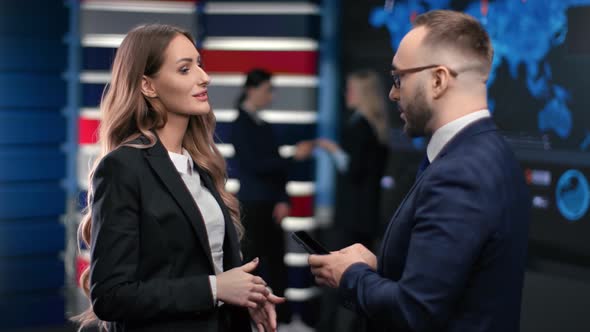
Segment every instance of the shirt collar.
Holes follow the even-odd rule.
[[[470,124],[478,120],[492,116],[487,108],[479,111],[473,112],[448,123],[441,127],[433,134],[427,147],[427,154],[429,162],[433,162],[434,160],[442,150],[447,143],[458,133],[464,128]]]
[[[180,154],[168,151],[170,157],[175,167],[179,173],[191,175],[194,166],[192,158],[187,150],[183,148],[182,150],[182,154]]]

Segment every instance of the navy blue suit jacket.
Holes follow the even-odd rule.
[[[519,331],[521,297],[527,248],[530,201],[522,170],[508,145],[498,133],[492,119],[484,119],[472,123],[461,131],[449,142],[430,166],[420,175],[393,217],[384,236],[381,251],[378,255],[377,271],[373,271],[365,264],[357,263],[348,268],[341,279],[340,290],[346,304],[360,312],[372,331]]]
[[[279,147],[276,142],[271,125],[263,121],[256,123],[252,117],[243,110],[239,108],[239,114],[236,120],[232,124],[231,141],[235,149],[235,159],[239,168],[237,176],[240,181],[240,190],[238,194],[239,201],[259,201],[272,202],[283,201],[288,202],[288,197],[285,191],[285,187],[292,159],[282,158],[279,154]]]

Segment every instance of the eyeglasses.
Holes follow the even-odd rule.
[[[430,65],[405,69],[395,69],[390,71],[390,74],[393,80],[393,85],[396,89],[400,89],[401,85],[401,77],[406,74],[414,73],[419,72],[424,70],[443,66],[442,67],[446,68],[453,77],[456,77],[459,73],[445,66],[436,64],[434,65]]]

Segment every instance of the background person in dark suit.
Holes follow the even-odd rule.
[[[345,99],[347,109],[352,112],[341,131],[341,145],[324,138],[317,139],[316,144],[330,153],[337,169],[336,196],[333,223],[324,233],[324,242],[329,249],[337,249],[360,243],[369,248],[373,249],[382,231],[381,223],[379,222],[380,182],[388,152],[389,125],[386,111],[384,87],[376,71],[363,70],[351,73],[347,78]],[[318,331],[355,331],[355,325],[351,320],[355,317],[347,310],[338,308],[338,297],[332,290],[326,289],[322,298],[321,319],[317,326]]]
[[[290,166],[295,161],[299,161],[309,158],[315,144],[311,141],[304,141],[297,144],[293,158],[284,158],[279,155],[279,147],[273,134],[271,125],[261,119],[258,112],[271,104],[273,95],[270,72],[260,69],[255,69],[247,73],[242,93],[237,100],[238,116],[232,125],[230,140],[235,149],[235,159],[239,168],[237,176],[240,182],[240,189],[237,195],[241,203],[243,220],[246,234],[243,244],[243,253],[246,260],[256,257],[262,258],[259,271],[265,278],[276,295],[283,296],[288,283],[288,275],[284,260],[285,249],[284,234],[280,225],[281,221],[288,216],[290,211],[289,198],[286,192],[286,184]],[[277,307],[278,322],[287,323],[291,321],[291,311],[287,305]]]
[[[452,11],[432,11],[416,17],[413,28],[403,39],[393,60],[393,86],[389,97],[398,103],[406,132],[412,136],[431,136],[421,174],[390,222],[378,258],[362,245],[357,244],[325,256],[311,255],[309,262],[318,283],[338,288],[346,305],[358,311],[366,318],[371,330],[386,331],[518,331],[524,271],[526,257],[530,202],[522,171],[508,145],[498,133],[486,107],[486,80],[490,70],[493,52],[489,37],[481,25],[472,16]]]
[[[213,142],[215,119],[208,101],[207,89],[210,79],[201,67],[201,59],[189,32],[166,25],[149,25],[136,28],[126,36],[117,52],[113,66],[111,83],[101,103],[102,119],[99,136],[102,153],[90,176],[92,181],[89,198],[89,210],[80,228],[82,236],[91,249],[91,267],[83,273],[81,282],[92,302],[91,308],[77,318],[84,326],[100,320],[103,328],[114,331],[250,331],[249,310],[260,331],[271,331],[276,329],[274,304],[283,300],[269,293],[263,280],[249,273],[256,268],[258,259],[243,265],[238,241],[242,233],[237,202],[224,188],[226,175],[225,162]]]

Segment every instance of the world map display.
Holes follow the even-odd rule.
[[[386,27],[391,38],[391,46],[395,50],[403,37],[411,28],[412,21],[419,14],[434,9],[452,9],[461,10],[477,18],[487,30],[491,38],[495,53],[488,85],[490,92],[488,105],[501,129],[520,134],[531,136],[545,143],[536,145],[545,150],[558,149],[585,151],[590,150],[590,118],[587,114],[588,96],[578,75],[590,74],[588,56],[573,56],[569,54],[566,39],[568,32],[568,10],[590,6],[590,0],[498,0],[494,1],[474,0],[461,2],[448,0],[396,1],[388,0],[383,7],[374,8],[369,18],[370,24],[376,28]],[[578,67],[572,70],[574,61]]]

